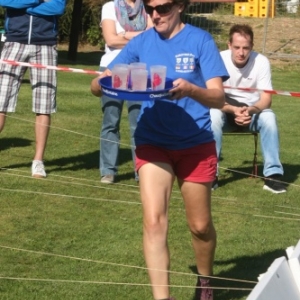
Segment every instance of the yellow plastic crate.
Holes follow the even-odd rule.
[[[249,1],[247,8],[247,15],[245,16],[252,17],[258,17],[259,13],[259,6],[257,2],[256,3],[250,2]]]
[[[247,16],[248,6],[248,2],[236,2],[234,6],[234,15],[237,16]]]
[[[248,0],[249,5],[250,4],[257,5],[258,7],[258,5],[260,1],[261,0]]]
[[[272,19],[275,15],[275,0],[259,0],[258,15],[261,18],[271,17]],[[269,6],[269,14],[268,11],[268,4]],[[269,3],[267,2],[270,1]]]

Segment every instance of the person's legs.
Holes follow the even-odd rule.
[[[137,119],[139,115],[141,106],[141,102],[133,101],[127,101],[128,112],[128,116],[130,129],[130,133],[131,139],[130,141],[131,145],[132,157],[134,165],[134,171],[135,169],[135,147],[134,134],[137,124]],[[135,171],[135,178],[138,182],[138,175]]]
[[[223,128],[225,126],[226,122],[226,114],[224,114],[221,110],[217,109],[210,109],[211,123],[211,128],[213,132],[214,138],[216,145],[217,158],[220,159],[221,153],[222,144]],[[213,183],[212,184],[212,190],[214,190],[218,188],[218,177],[219,173],[218,171],[218,167],[217,167],[215,179]]]
[[[144,254],[152,287],[152,291],[154,299],[167,299],[170,297],[169,292],[169,253],[167,240],[168,228],[168,205],[174,179],[174,175],[171,167],[168,163],[148,163],[143,165],[139,170],[140,190],[143,209],[143,242]]]
[[[192,236],[192,241],[195,254],[197,267],[199,274],[206,276],[213,275],[213,263],[216,244],[216,233],[211,216],[211,192],[210,183],[196,183],[184,181],[181,181],[181,191],[184,199],[187,219]]]
[[[213,300],[213,291],[210,287],[210,281],[209,276],[213,276],[213,266],[216,243],[216,232],[212,221],[211,212],[211,183],[197,183],[182,181],[180,183],[182,195],[183,195],[188,223],[192,236],[192,242],[195,255],[198,274],[203,275],[197,278],[195,297],[196,300]]]
[[[194,250],[198,272],[202,277],[198,277],[196,295],[196,300],[213,300],[213,292],[209,285],[209,278],[202,279],[204,275],[205,277],[213,275],[213,264],[216,245],[216,232],[212,221],[211,210],[211,184],[214,179],[216,171],[217,163],[215,144],[212,142],[196,146],[182,151],[180,157],[176,164],[175,171],[184,201],[188,225],[192,236],[192,242]]]
[[[0,64],[0,87],[1,85],[0,93],[0,133],[4,129],[6,118],[7,112],[15,112],[17,102],[17,98],[20,87],[22,80],[27,68],[19,66],[13,66],[9,64],[4,64]],[[10,42],[6,42],[2,50],[1,55],[1,59],[6,60],[18,61],[22,61],[26,59],[27,55],[26,46],[18,43]]]
[[[47,142],[48,136],[50,130],[51,116],[46,114],[36,114],[35,131],[35,142],[36,140],[35,149],[35,154],[32,162],[31,173],[32,171],[32,176],[36,178],[42,178],[46,177],[46,174],[44,165],[43,160]]]
[[[43,163],[45,150],[50,129],[51,118],[50,114],[56,112],[56,98],[57,80],[56,71],[54,70],[39,68],[30,68],[30,78],[32,89],[32,111],[36,113],[35,134],[36,145],[35,146],[35,152],[32,165],[32,177],[46,177],[46,174]],[[54,66],[57,66],[57,51],[55,46],[35,45],[29,45],[28,47],[30,55],[30,63]]]
[[[226,117],[224,113],[220,110],[211,108],[213,109],[210,109],[211,123],[211,128],[213,132],[215,143],[216,141],[216,148],[218,160],[220,157],[222,145],[222,140],[223,128],[226,121]]]
[[[277,124],[276,119],[274,112],[270,109],[266,109],[259,114],[253,115],[251,123],[249,129],[253,131],[259,132],[260,135],[261,147],[264,160],[264,168],[263,173],[265,177],[270,176],[274,174],[283,175],[283,168],[279,158],[279,137]]]
[[[43,161],[48,135],[50,130],[51,116],[46,114],[36,114],[35,131],[35,138],[36,142],[35,149],[35,154],[33,159],[36,160]]]
[[[1,133],[4,127],[6,118],[6,114],[5,112],[1,112],[0,110],[0,133]]]
[[[101,131],[100,136],[100,170],[101,176],[110,175],[116,175],[118,168],[118,158],[119,148],[120,134],[119,129],[122,109],[123,105],[123,101],[107,97],[108,96],[103,95],[101,100],[102,104],[103,118]]]

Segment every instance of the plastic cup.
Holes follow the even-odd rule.
[[[146,69],[147,66],[146,63],[140,62],[133,62],[135,63],[130,63],[129,68],[131,69],[129,70],[136,69]]]
[[[166,73],[167,67],[162,65],[153,65],[155,66],[150,66],[151,82],[152,90],[161,90],[165,89]]]
[[[129,79],[128,88],[131,89],[132,89],[131,75],[131,71],[134,69],[146,69],[147,66],[146,63],[138,62],[133,62],[135,63],[130,63],[129,68]]]
[[[129,69],[128,65],[122,64],[118,64],[120,65],[115,65],[112,70],[112,88],[117,89],[127,90],[128,89],[128,85]]]
[[[132,91],[146,91],[147,89],[148,71],[149,70],[144,69],[140,69],[136,68],[138,69],[132,69],[131,72],[131,87]]]

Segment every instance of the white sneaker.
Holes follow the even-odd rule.
[[[104,175],[103,177],[102,175],[100,182],[106,184],[113,184],[115,180],[115,179],[114,175]]]
[[[45,168],[44,165],[43,161],[37,160],[33,160],[32,165],[31,172],[32,170],[32,177],[39,178],[45,178],[46,176]]]

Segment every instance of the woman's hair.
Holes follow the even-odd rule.
[[[250,26],[246,24],[235,24],[230,28],[229,35],[229,42],[232,43],[233,36],[235,33],[239,33],[240,35],[245,36],[243,37],[249,36],[252,44],[253,44],[254,34],[251,26]]]
[[[186,10],[190,3],[190,0],[173,0],[173,3],[180,6],[183,6],[183,12]]]
[[[182,16],[189,5],[190,4],[190,0],[173,0],[172,2],[177,5],[179,6],[183,6],[183,11],[181,12],[181,16]],[[143,0],[143,2],[146,6],[148,4],[150,0]]]

